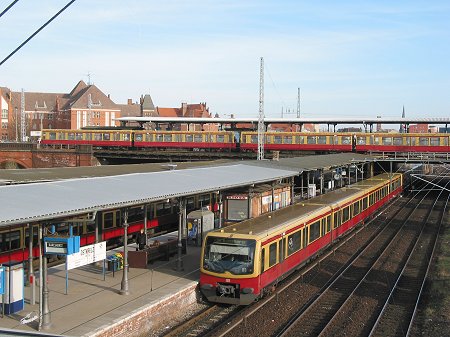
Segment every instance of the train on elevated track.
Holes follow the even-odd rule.
[[[87,144],[97,148],[142,150],[147,149],[169,150],[173,149],[193,151],[243,151],[256,152],[258,147],[258,137],[256,132],[214,131],[156,131],[113,128],[106,128],[73,130],[61,129],[43,129],[41,143],[51,145],[80,145]],[[450,153],[450,134],[444,133],[349,133],[345,132],[339,133],[322,132],[318,133],[302,132],[265,132],[264,150],[273,151],[293,151],[354,152],[439,152]]]
[[[202,246],[199,287],[204,296],[211,302],[246,305],[263,296],[264,292],[289,274],[325,249],[337,239],[346,234],[357,225],[375,214],[380,208],[402,192],[403,175],[399,173],[393,174],[382,174],[343,188],[273,212],[269,215],[264,215],[219,229],[207,234]]]

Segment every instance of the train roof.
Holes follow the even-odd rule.
[[[332,209],[331,206],[337,207],[345,203],[349,200],[363,194],[368,191],[372,190],[381,185],[389,179],[389,174],[383,174],[370,178],[347,187],[336,190],[325,194],[275,211],[270,214],[266,214],[228,226],[211,233],[223,233],[226,235],[232,235],[239,234],[246,235],[250,234],[260,239],[282,230],[291,223],[300,219],[305,222],[316,216],[318,212],[322,213]],[[392,176],[398,176],[401,174],[395,174]]]

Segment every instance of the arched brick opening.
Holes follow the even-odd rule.
[[[23,162],[14,160],[6,160],[2,162],[0,162],[0,169],[25,169],[29,168]]]

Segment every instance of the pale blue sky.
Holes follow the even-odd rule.
[[[0,85],[16,90],[52,92],[69,92],[80,79],[87,81],[87,74],[91,72],[91,81],[118,103],[125,103],[128,97],[138,101],[140,94],[150,93],[156,105],[178,107],[182,101],[193,103],[206,101],[211,112],[223,115],[233,113],[240,118],[258,116],[259,86],[259,58],[265,57],[265,114],[269,117],[280,117],[282,106],[296,111],[297,87],[301,87],[301,109],[304,117],[400,116],[404,104],[408,117],[448,117],[450,113],[450,1],[350,1],[230,0],[226,1],[78,0],[0,68]],[[68,0],[21,0],[0,19],[0,60],[7,55],[68,2]],[[0,0],[0,11],[7,7],[13,0]]]

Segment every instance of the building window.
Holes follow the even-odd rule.
[[[1,125],[2,129],[7,129],[8,127],[8,122],[2,122]]]
[[[7,109],[3,109],[2,112],[2,119],[8,119],[8,111]]]
[[[47,117],[48,115],[48,120],[53,120],[53,113],[48,113],[48,114]]]

